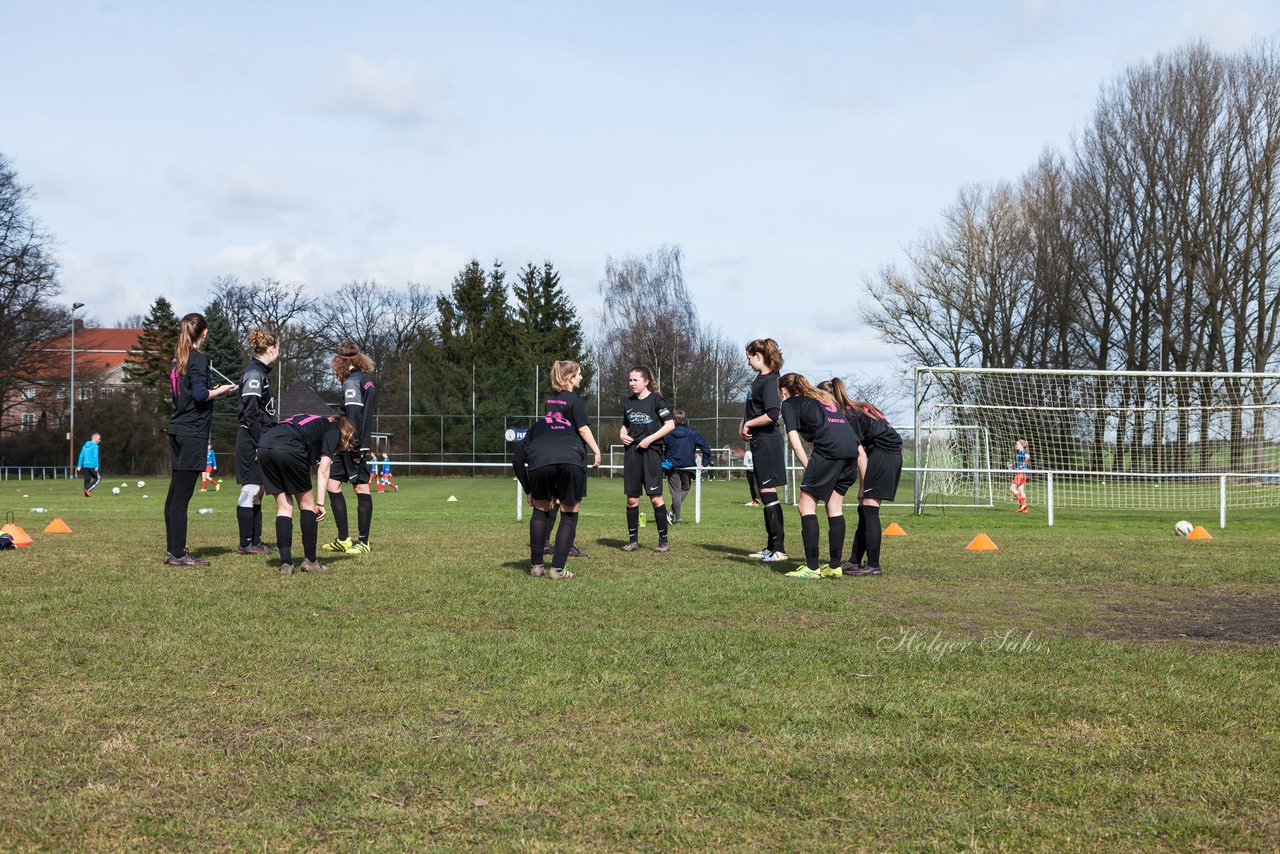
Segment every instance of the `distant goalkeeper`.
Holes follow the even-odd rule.
[[[1020,504],[1016,512],[1025,513],[1029,510],[1025,489],[1025,485],[1028,479],[1029,463],[1030,456],[1025,439],[1018,439],[1015,443],[1015,453],[1014,468],[1015,474],[1010,487],[1011,492]]]

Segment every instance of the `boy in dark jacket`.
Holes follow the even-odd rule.
[[[694,428],[687,426],[687,416],[684,410],[678,409],[672,413],[676,426],[665,438],[666,450],[663,466],[667,471],[671,495],[672,524],[682,524],[681,503],[690,490],[692,472],[684,470],[696,466],[695,454],[700,455],[703,467],[710,467],[711,450],[705,439]]]

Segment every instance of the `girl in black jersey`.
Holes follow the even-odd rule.
[[[341,416],[328,417],[300,414],[285,419],[262,433],[257,451],[265,489],[276,497],[276,533],[280,556],[280,574],[291,575],[294,569],[291,549],[293,504],[297,501],[300,511],[300,523],[305,559],[300,568],[303,572],[325,572],[328,568],[317,560],[318,524],[325,518],[324,487],[331,473],[332,461],[343,453],[349,453],[356,441],[356,430],[349,420]],[[312,488],[311,471],[312,465],[318,465],[316,490]]]
[[[545,415],[559,413],[566,418],[585,446],[594,456],[593,468],[598,468],[601,463],[601,452],[592,432],[585,403],[576,391],[582,380],[582,372],[579,363],[569,360],[559,360],[552,365],[550,376],[553,393],[545,402]],[[545,514],[535,507],[531,522],[531,537],[538,531],[542,531],[543,554],[553,554],[554,548],[546,542],[555,526],[560,504],[554,503]],[[569,548],[568,556],[584,558],[589,556],[574,545]],[[582,498],[586,496],[586,486],[584,482]]]
[[[236,391],[235,384],[209,385],[209,360],[200,350],[208,334],[208,324],[203,314],[191,313],[182,318],[169,378],[174,412],[167,430],[171,454],[172,474],[164,509],[167,544],[164,563],[171,566],[205,566],[210,562],[193,558],[187,547],[187,510],[196,483],[205,467],[206,451],[211,429],[213,400]]]
[[[371,454],[371,432],[375,410],[375,388],[370,374],[375,366],[354,341],[344,341],[330,364],[342,388],[344,414],[356,429],[355,448],[342,452],[333,462],[327,487],[338,537],[321,547],[327,551],[354,554],[371,552],[369,541],[373,505],[370,487],[372,476],[367,464]],[[353,485],[357,500],[357,538],[350,538],[346,503],[342,488],[344,481]]]
[[[562,411],[554,411],[536,420],[526,435],[513,462],[517,478],[529,496],[534,509],[530,522],[530,572],[534,577],[545,575],[554,580],[565,580],[575,575],[564,568],[575,538],[580,505],[586,490],[585,448],[580,432]],[[551,510],[558,503],[561,509],[561,522],[557,531],[550,570],[544,568],[544,549]],[[595,465],[599,464],[598,449],[595,453]]]
[[[783,513],[777,490],[786,480],[783,438],[777,424],[781,413],[781,401],[778,389],[778,372],[783,364],[782,354],[775,339],[755,339],[746,346],[747,363],[757,374],[750,387],[739,432],[742,439],[750,443],[756,482],[762,504],[767,542],[765,547],[749,556],[769,563],[786,560]]]
[[[663,472],[661,466],[663,451],[661,439],[675,428],[673,414],[660,393],[652,371],[648,366],[638,365],[629,372],[628,384],[632,393],[626,403],[620,437],[625,447],[624,464],[624,487],[627,503],[628,544],[621,549],[630,552],[638,550],[639,496],[644,494],[651,498],[659,539],[655,552],[669,552],[667,511],[662,498]]]
[[[264,329],[255,329],[248,334],[248,345],[254,356],[241,374],[239,426],[236,442],[236,480],[241,487],[236,510],[239,533],[238,554],[247,555],[269,554],[273,550],[262,542],[262,497],[264,493],[264,482],[260,465],[257,459],[257,450],[263,431],[275,425],[277,418],[277,408],[270,381],[271,367],[279,356],[280,344],[277,334]]]
[[[850,400],[843,382],[835,378],[819,386],[829,391],[857,429],[866,455],[866,461],[861,473],[861,487],[859,493],[859,520],[854,539],[854,552],[851,560],[841,565],[844,574],[854,576],[881,576],[880,556],[882,533],[879,510],[882,501],[893,501],[900,481],[902,465],[902,439],[879,409],[867,402]],[[867,560],[865,565],[860,564],[865,553]]]
[[[800,515],[806,565],[785,574],[790,577],[809,578],[836,578],[840,576],[846,530],[842,510],[843,497],[858,480],[860,465],[865,459],[858,435],[846,416],[829,393],[816,389],[805,377],[796,373],[787,373],[780,378],[779,384],[782,401],[782,415],[793,451],[805,469],[797,502]],[[826,567],[819,571],[819,538],[816,505],[818,501],[825,501],[829,528],[829,561]],[[812,455],[806,453],[802,440],[812,443]]]

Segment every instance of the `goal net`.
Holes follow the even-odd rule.
[[[1016,440],[1025,440],[1030,451],[1027,493],[1032,504],[1043,503],[1051,472],[1055,506],[1088,506],[1111,509],[1191,510],[1218,507],[1225,486],[1227,503],[1236,508],[1280,506],[1280,398],[1280,374],[1073,371],[920,367],[916,369],[917,506],[975,504],[996,471],[992,502],[1016,501],[1010,490]]]

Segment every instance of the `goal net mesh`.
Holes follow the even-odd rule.
[[[917,374],[916,424],[921,426],[917,447],[922,505],[982,504],[973,498],[986,492],[988,481],[984,468],[1001,470],[992,493],[995,502],[1016,501],[1010,489],[1016,440],[1026,440],[1030,452],[1027,494],[1032,504],[1045,502],[1046,472],[1053,471],[1054,506],[1090,506],[1115,509],[1191,510],[1218,507],[1223,475],[1232,507],[1273,507],[1280,503],[1280,374],[1097,372],[920,368]],[[993,463],[985,465],[980,446],[988,442]]]

